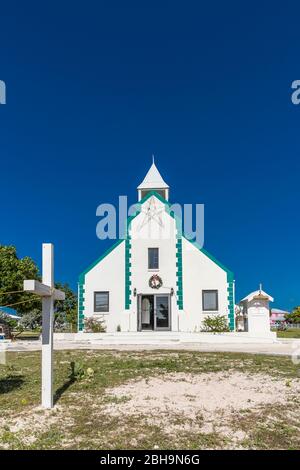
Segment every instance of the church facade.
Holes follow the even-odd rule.
[[[166,331],[194,332],[201,331],[202,320],[209,315],[226,315],[230,329],[235,330],[234,305],[234,274],[219,262],[203,248],[187,238],[182,231],[180,222],[170,207],[169,198],[169,186],[165,183],[154,162],[138,189],[138,202],[136,214],[128,218],[126,238],[118,241],[80,275],[79,286],[78,331],[85,331],[85,320],[91,317],[105,322],[107,332]]]

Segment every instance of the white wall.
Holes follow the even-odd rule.
[[[125,242],[123,242],[112,251],[100,262],[85,275],[85,308],[84,312],[85,318],[92,316],[96,318],[103,318],[106,322],[108,332],[116,331],[118,325],[120,325],[123,331],[128,330],[128,315],[124,313],[125,299]],[[100,313],[94,312],[94,291],[109,291],[109,313]]]
[[[213,314],[228,315],[227,273],[216,264],[191,243],[183,237],[182,243],[183,263],[183,300],[184,310],[181,314],[180,319],[180,331],[190,331],[199,330],[204,317]],[[207,312],[202,310],[202,290],[214,290],[218,290],[218,312]]]
[[[257,336],[261,336],[263,337],[268,336],[271,330],[270,324],[269,311],[269,301],[262,299],[255,299],[255,298],[249,302],[247,306],[248,320],[248,331],[250,335]]]
[[[132,295],[135,288],[138,294],[170,294],[172,287],[175,293],[171,298],[171,331],[200,331],[202,319],[210,313],[202,311],[202,290],[218,289],[219,308],[217,314],[228,315],[227,284],[227,273],[183,237],[182,242],[183,286],[183,302],[184,310],[178,310],[176,299],[177,284],[176,265],[176,222],[165,210],[165,204],[153,196],[143,204],[141,213],[132,220],[130,229],[131,241],[131,287]],[[137,297],[131,295],[131,305],[129,310],[125,310],[125,241],[119,245],[91,270],[85,276],[85,317],[92,316],[106,319],[108,333],[116,330],[119,324],[122,331],[137,331]],[[108,314],[94,313],[94,291],[106,291],[110,291],[110,310]],[[154,271],[148,270],[148,250],[151,246],[159,248],[159,269]],[[157,290],[149,287],[149,279],[155,272],[162,278],[163,286]],[[148,220],[147,208],[152,207],[155,200],[156,215]]]

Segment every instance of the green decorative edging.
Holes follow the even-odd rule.
[[[177,245],[177,251],[176,255],[177,261],[177,270],[176,274],[177,280],[176,285],[177,283],[177,303],[179,310],[183,310],[183,286],[182,265],[182,254],[181,250],[182,244],[182,240],[178,238]]]
[[[82,279],[80,283],[79,281],[78,294],[78,331],[82,331],[84,327],[84,295],[85,291],[84,287],[84,283],[82,283]]]
[[[228,297],[228,304],[229,316],[228,314],[229,326],[230,330],[233,331],[235,330],[235,323],[234,304],[234,282],[232,278],[232,276],[227,276],[228,288],[227,287]]]
[[[131,227],[131,223],[134,218],[140,213],[141,208],[141,204],[139,203],[135,205],[137,211],[126,220],[126,225],[125,254],[125,310],[130,310],[132,290],[131,287],[132,283],[131,278],[131,236],[129,232]]]
[[[175,217],[177,232],[176,239],[177,237],[176,250],[176,276],[177,282],[176,280],[177,289],[176,291],[177,303],[179,310],[183,310],[183,290],[182,267],[182,231],[181,222],[178,218],[174,216]]]
[[[127,237],[125,240],[125,308],[126,310],[130,309],[131,301],[131,268],[130,270],[131,265],[130,260],[131,262],[131,238],[129,234],[127,232]]]

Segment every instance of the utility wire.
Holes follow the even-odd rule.
[[[10,307],[21,304],[28,302],[31,302],[35,299],[29,299],[27,300],[11,304],[0,306],[0,308]]]
[[[24,290],[19,290],[19,291],[3,292],[0,291],[0,296],[5,295],[13,294],[18,293],[24,292]]]

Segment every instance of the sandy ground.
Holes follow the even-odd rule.
[[[112,397],[116,397],[119,401],[118,408],[114,405],[107,405],[106,412],[110,414],[125,415],[137,414],[145,417],[147,423],[162,426],[166,432],[172,434],[182,428],[186,430],[196,430],[207,433],[220,431],[227,437],[232,437],[233,432],[230,428],[230,420],[234,413],[238,413],[242,411],[258,412],[267,405],[284,405],[300,392],[300,379],[295,379],[287,384],[285,380],[278,380],[262,374],[245,374],[233,371],[231,372],[221,372],[196,375],[183,373],[167,374],[162,378],[144,379],[117,387],[107,393]],[[238,432],[238,438],[245,438],[245,433]]]
[[[293,390],[288,391],[284,381],[276,381],[264,375],[248,375],[236,372],[217,372],[198,375],[182,373],[167,374],[162,378],[145,379],[114,388],[108,393],[120,399],[125,398],[131,398],[118,407],[118,412],[132,413],[150,410],[162,413],[182,412],[188,417],[193,419],[199,411],[205,415],[219,411],[229,413],[262,404],[284,403],[289,393],[293,393],[299,390],[299,383],[295,380]],[[115,408],[109,407],[109,413],[113,413]]]
[[[210,352],[238,352],[262,354],[281,355],[291,355],[296,353],[300,356],[300,339],[282,339],[275,343],[265,344],[260,343],[244,344],[216,344],[200,342],[198,343],[173,343],[147,344],[125,344],[121,345],[113,344],[102,344],[99,342],[95,343],[86,341],[82,342],[77,341],[75,342],[59,340],[54,342],[54,349],[59,350],[89,349],[102,350],[136,351],[149,350],[184,350]],[[41,341],[18,341],[8,344],[8,351],[14,351],[18,352],[25,351],[35,351],[41,349]]]
[[[243,443],[248,436],[248,430],[238,426],[233,418],[237,418],[237,424],[242,413],[248,413],[255,424],[255,418],[271,406],[277,406],[281,408],[300,394],[300,379],[289,380],[276,378],[263,374],[243,373],[232,370],[213,373],[192,374],[188,373],[168,373],[158,377],[130,381],[125,384],[107,390],[104,399],[85,395],[86,406],[91,406],[93,415],[99,413],[99,420],[104,413],[109,417],[114,416],[118,418],[120,432],[131,416],[137,416],[141,425],[158,426],[174,442],[183,432],[192,433],[200,433],[208,435],[215,433],[228,440],[228,448],[243,448]],[[19,413],[16,417],[4,418],[0,417],[0,427],[6,425],[12,433],[17,433],[25,445],[30,445],[35,441],[37,434],[46,431],[52,425],[59,425],[63,427],[66,438],[61,444],[62,448],[68,446],[68,430],[72,429],[76,407],[72,408],[57,404],[53,410],[44,410],[39,407],[34,408],[27,412]],[[271,420],[276,419],[271,412]],[[74,395],[74,406],[77,401]],[[78,395],[79,402],[83,399]]]

